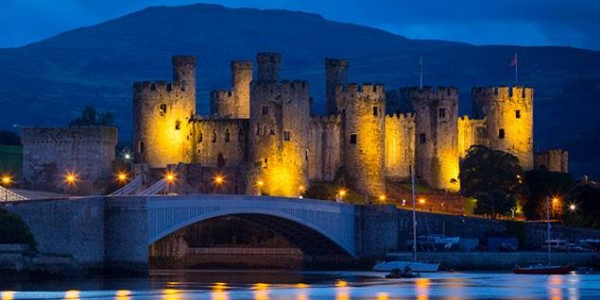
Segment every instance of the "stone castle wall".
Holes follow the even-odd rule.
[[[473,88],[472,94],[474,114],[476,118],[485,118],[488,139],[490,148],[507,152],[517,156],[521,166],[525,169],[532,169],[534,165],[533,158],[533,99],[534,95],[532,87],[491,87]]]
[[[415,161],[415,118],[414,114],[394,114],[392,115],[387,115],[385,119],[385,176],[389,179],[395,181],[402,180],[410,178],[410,170],[409,165]]]
[[[319,117],[311,117],[309,124],[309,178],[311,181],[330,182],[334,181],[337,174],[341,166],[341,155],[340,151],[341,147],[340,142],[341,119],[338,114],[333,116]]]
[[[232,90],[216,90],[211,93],[211,110],[213,115],[224,117],[240,119],[248,119],[250,115],[250,83],[253,78],[253,65],[251,61],[232,61],[231,65],[232,79]]]
[[[434,188],[457,191],[460,187],[457,181],[459,172],[458,142],[458,89],[444,87],[432,88],[428,87],[422,88],[415,87],[401,90],[401,94],[411,101],[415,116],[416,139],[415,167],[416,175],[422,180]]]
[[[552,149],[540,153],[536,153],[534,158],[535,168],[545,169],[552,172],[559,172],[568,173],[568,152],[564,150],[560,149]]]
[[[94,192],[93,186],[99,181],[112,181],[112,163],[115,158],[115,147],[118,140],[116,128],[112,127],[92,126],[88,127],[42,128],[35,127],[21,129],[21,141],[23,145],[23,178],[35,188],[44,188],[68,190],[75,193],[79,190],[88,193]],[[65,186],[64,178],[67,173],[75,173],[78,183],[72,187]]]
[[[195,113],[196,108],[195,85],[195,57],[175,56],[173,60],[174,72],[174,82],[168,83],[163,81],[155,82],[138,82],[134,84],[133,101],[134,133],[133,137],[134,157],[137,163],[146,163],[154,167],[163,167],[169,164],[181,162],[187,163],[191,161],[191,149],[189,140],[191,135],[191,120]]]
[[[462,117],[458,118],[458,149],[459,155],[461,159],[466,157],[467,153],[471,146],[476,145],[481,145],[489,147],[488,137],[488,133],[486,127],[486,119],[470,119],[467,115]]]
[[[385,90],[383,85],[375,85],[365,84],[361,86],[350,83],[345,91],[345,136],[343,136],[343,160],[346,173],[350,185],[361,193],[378,196],[385,194],[385,172],[384,168],[385,148]]]
[[[209,167],[239,167],[246,162],[248,158],[247,151],[249,123],[247,119],[239,119],[217,118],[213,117],[208,119],[194,119],[192,123],[192,136],[190,140],[192,147],[192,162],[197,163]]]

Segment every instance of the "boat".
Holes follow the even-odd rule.
[[[417,272],[413,272],[411,268],[409,267],[405,267],[404,269],[400,269],[396,268],[391,270],[389,274],[385,275],[385,278],[391,279],[398,278],[416,278],[420,277],[420,273]]]
[[[397,260],[391,261],[378,262],[373,268],[374,271],[385,271],[390,272],[395,269],[403,270],[408,267],[412,272],[437,272],[439,269],[439,263],[433,263],[419,262],[417,259],[417,247],[416,224],[416,213],[415,176],[414,171],[411,164],[410,169],[411,174],[412,194],[412,202],[413,240],[412,251],[413,257],[412,261],[401,261]]]
[[[570,273],[574,269],[569,265],[565,266],[561,266],[549,265],[540,264],[538,265],[534,265],[527,267],[520,267],[518,266],[512,271],[516,274],[530,274],[551,275],[562,275]]]
[[[551,265],[552,250],[551,239],[550,227],[551,229],[550,220],[550,201],[549,197],[546,198],[547,226],[547,241],[546,239],[548,254],[548,264],[542,264],[532,265],[528,267],[521,267],[517,266],[513,269],[513,273],[518,274],[546,275],[560,275],[567,274],[573,270],[572,266],[568,265],[563,266]]]

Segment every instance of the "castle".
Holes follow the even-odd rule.
[[[311,100],[308,83],[304,81],[287,81],[280,78],[281,54],[260,52],[257,56],[257,75],[253,77],[253,62],[236,60],[231,63],[232,89],[212,91],[211,100],[212,115],[207,117],[196,115],[196,94],[195,57],[173,56],[173,82],[136,82],[133,88],[134,134],[134,156],[137,162],[157,169],[180,163],[188,165],[187,180],[194,176],[190,170],[201,168],[209,173],[225,172],[236,193],[296,196],[313,181],[332,182],[338,180],[364,194],[376,196],[385,194],[385,180],[401,181],[410,177],[410,167],[414,165],[417,178],[434,188],[455,191],[459,189],[459,162],[471,145],[481,145],[515,154],[524,169],[532,169],[534,165],[533,140],[533,89],[528,87],[485,87],[472,89],[474,117],[458,117],[458,90],[451,87],[414,87],[388,91],[380,84],[355,84],[348,81],[349,62],[344,59],[325,59],[327,116],[311,116]]]

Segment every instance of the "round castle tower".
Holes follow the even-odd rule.
[[[134,155],[136,163],[146,163],[155,168],[162,168],[169,164],[181,162],[187,162],[191,161],[189,137],[191,133],[190,120],[196,111],[195,86],[195,58],[190,56],[174,56],[172,60],[173,66],[173,82],[169,83],[163,81],[155,82],[135,82],[133,88],[133,111],[134,129],[133,133]]]
[[[532,169],[534,164],[533,157],[533,106],[534,92],[533,88],[519,86],[511,87],[504,86],[500,87],[477,87],[472,89],[473,109],[476,118],[485,118],[487,124],[486,128],[487,130],[488,144],[491,149],[504,151],[512,154],[518,157],[521,167],[525,169]]]
[[[212,114],[221,117],[241,119],[248,119],[250,114],[250,104],[249,100],[250,96],[250,83],[253,78],[253,65],[251,61],[232,61],[231,66],[232,84],[233,90],[215,90],[211,92],[211,108]]]
[[[460,186],[458,182],[459,168],[459,155],[457,146],[458,134],[458,89],[450,87],[426,88],[413,87],[400,90],[402,96],[409,100],[415,113],[415,149],[416,149],[414,166],[416,175],[431,186],[435,188],[449,190],[459,190]]]
[[[282,58],[277,54],[269,53],[259,53],[257,58],[258,64],[258,80],[251,83],[250,90],[250,107],[249,148],[251,173],[248,184],[248,190],[252,193],[265,193],[275,196],[297,197],[308,184],[308,173],[309,155],[308,150],[310,107],[308,83],[304,81],[279,81],[279,66]]]
[[[343,142],[343,159],[347,178],[351,181],[350,184],[360,192],[372,196],[385,195],[385,170],[384,166],[385,152],[385,90],[383,85],[377,85],[365,84],[361,86],[354,84],[348,84],[345,94],[345,116]],[[338,85],[338,92],[343,91],[342,87]]]
[[[337,85],[347,85],[348,81],[348,70],[349,64],[347,59],[326,58],[325,62],[326,74],[326,96],[327,114],[332,115],[340,113],[339,107],[343,106],[341,103],[337,103],[336,90]]]

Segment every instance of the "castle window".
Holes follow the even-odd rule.
[[[287,130],[283,132],[284,137],[284,141],[290,141],[291,139],[291,131]]]
[[[241,128],[238,133],[238,142],[243,142],[244,140],[244,132]]]
[[[269,132],[270,135],[275,135],[275,133],[273,129],[271,128]]]
[[[421,144],[425,144],[426,142],[426,135],[425,133],[421,133],[420,135],[419,133],[419,143]]]
[[[161,104],[159,107],[160,116],[164,116],[166,114],[167,110],[167,105],[165,104]]]
[[[516,109],[515,114],[516,119],[520,119],[521,117],[521,111],[519,110],[517,110]]]
[[[228,129],[227,129],[225,133],[225,141],[227,144],[230,140],[230,133]]]
[[[212,143],[216,143],[217,139],[217,135],[215,131],[213,131],[212,138]]]
[[[175,130],[180,130],[180,124],[181,126],[180,122],[181,123],[180,121],[176,121],[175,126]]]
[[[140,154],[144,153],[145,148],[144,146],[144,142],[142,141],[140,141],[138,147],[138,151]]]
[[[373,111],[373,116],[378,116],[378,106],[373,106],[372,113]]]
[[[357,135],[356,133],[352,133],[351,135],[350,133],[350,144],[356,144],[357,142]]]
[[[268,115],[269,111],[269,107],[267,106],[263,106],[262,109],[262,115]]]
[[[499,129],[499,133],[498,137],[501,139],[504,139],[505,137],[505,130],[503,129]]]
[[[255,133],[257,136],[260,135],[260,128],[261,130],[260,124],[257,123],[256,126],[256,131]]]
[[[202,132],[199,132],[198,139],[198,143],[201,143],[203,140],[203,136]]]
[[[446,118],[446,112],[445,108],[439,108],[438,111],[438,118],[442,119]]]

